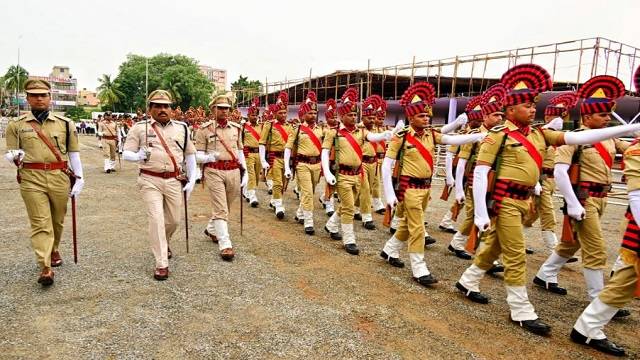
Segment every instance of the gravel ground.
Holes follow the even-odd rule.
[[[182,226],[171,243],[174,257],[170,262],[170,279],[161,283],[152,279],[154,261],[148,246],[144,206],[135,187],[136,167],[128,163],[116,174],[102,174],[102,159],[94,137],[80,137],[87,184],[79,200],[79,265],[71,262],[70,213],[61,250],[65,264],[56,270],[56,284],[46,290],[35,282],[38,272],[30,246],[27,217],[10,164],[0,161],[0,211],[0,254],[5,261],[0,269],[0,312],[3,330],[0,335],[1,358],[344,358],[542,359],[553,358],[598,359],[605,357],[592,350],[572,344],[567,337],[576,318],[587,304],[580,263],[568,265],[559,278],[570,292],[565,298],[530,288],[530,297],[541,318],[553,325],[553,336],[546,338],[530,335],[509,322],[504,287],[500,277],[486,277],[481,288],[493,299],[489,305],[472,304],[461,297],[452,286],[470,262],[457,259],[445,250],[451,236],[434,229],[449,205],[434,199],[428,229],[438,242],[427,250],[427,264],[440,282],[430,290],[413,283],[409,269],[390,268],[377,255],[388,235],[379,215],[374,216],[380,231],[368,231],[355,223],[362,254],[356,258],[345,253],[338,242],[331,241],[321,229],[326,218],[320,208],[316,212],[316,236],[306,236],[292,218],[296,206],[290,190],[286,197],[287,217],[278,222],[267,207],[267,194],[261,189],[262,204],[256,210],[245,205],[243,237],[239,233],[238,201],[233,210],[230,229],[238,257],[233,263],[224,263],[217,255],[217,248],[202,235],[209,213],[208,197],[200,186],[193,193],[190,208],[190,254],[186,253]],[[606,330],[610,338],[626,347],[632,358],[640,357],[638,337],[640,304],[636,299],[629,307],[632,317],[611,323]],[[602,224],[608,239],[610,260],[614,259],[620,241],[623,206],[610,206]],[[537,226],[525,231],[531,246],[540,251],[528,257],[528,275],[530,279],[545,258]],[[433,193],[440,194],[439,183]]]

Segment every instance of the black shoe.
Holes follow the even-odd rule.
[[[346,252],[352,255],[359,255],[359,249],[358,249],[356,244],[347,244],[343,246]]]
[[[331,217],[334,213],[334,211],[330,211],[325,214],[329,217]]]
[[[567,263],[573,263],[578,261],[579,260],[575,257],[571,257],[571,259],[570,257],[568,261],[567,259]]]
[[[435,244],[436,243],[436,239],[430,236],[431,235],[426,235],[428,236],[425,236],[425,247],[431,245]]]
[[[454,249],[450,244],[448,247],[448,250],[454,253],[456,257],[466,260],[468,260],[472,259],[472,256],[464,250],[462,250]]]
[[[108,174],[112,171],[109,169],[108,169],[104,172],[107,174]]]
[[[385,213],[386,209],[384,208],[382,209],[381,209],[374,211],[378,214],[382,214],[381,215]]]
[[[376,228],[375,223],[374,225],[373,221],[368,221],[363,223],[363,227],[368,230],[375,230]]]
[[[294,216],[294,220],[300,224],[304,224],[304,220],[303,218],[299,218],[296,216],[298,215]]]
[[[318,199],[321,204],[323,208],[326,208],[326,204],[325,203],[322,199],[323,198],[318,198]]]
[[[273,190],[269,189],[271,190],[268,190],[268,194],[271,195],[273,194]]]
[[[390,226],[389,230],[391,234],[394,234],[396,231],[396,229],[391,227]]]
[[[629,310],[625,309],[619,309],[616,313],[613,318],[615,319],[619,319],[630,316],[631,314]]]
[[[489,298],[481,293],[468,290],[468,289],[458,282],[457,282],[455,286],[459,291],[463,293],[465,297],[474,302],[482,304],[488,304],[489,302]]]
[[[423,286],[429,286],[438,282],[438,280],[431,274],[423,276],[422,276],[418,278],[414,277],[413,279],[418,283]]]
[[[488,271],[487,269],[487,274],[493,275],[494,274],[504,272],[504,270],[505,270],[503,265],[493,265]]]
[[[362,218],[361,214],[357,213],[359,214],[354,214],[354,219],[360,221],[362,220]]]
[[[250,204],[252,208],[255,208],[259,206],[259,202],[257,201],[253,201],[255,202],[251,202]]]
[[[402,268],[405,266],[404,262],[403,262],[398,258],[391,257],[383,251],[380,253],[380,257],[387,261],[389,264],[395,267]]]
[[[455,232],[457,231],[453,228],[449,228],[439,225],[439,230],[445,232],[453,234],[457,233]]]
[[[526,254],[529,255],[534,253],[534,250],[531,248],[526,248],[525,251]]]
[[[280,220],[282,220],[283,219],[285,215],[283,211],[280,211],[276,213],[276,217]]]
[[[528,331],[537,335],[546,336],[551,332],[551,327],[539,319],[529,320],[518,321],[512,320],[512,321]]]
[[[275,209],[275,207],[270,201],[269,206],[270,208]]]
[[[339,232],[334,233],[332,232],[325,226],[325,228],[324,226],[325,231],[329,233],[332,240],[342,240],[342,237]]]
[[[612,355],[621,357],[625,356],[625,352],[624,348],[620,347],[606,338],[598,340],[594,339],[590,339],[585,336],[581,334],[576,330],[572,329],[570,336],[571,340],[575,343],[588,346],[593,348],[601,352]]]
[[[566,295],[568,291],[564,288],[558,286],[558,283],[553,283],[547,282],[543,280],[536,276],[533,280],[533,283],[541,288],[556,294],[562,295]]]
[[[304,230],[307,235],[314,235],[315,231],[313,227],[305,227],[305,229]]]

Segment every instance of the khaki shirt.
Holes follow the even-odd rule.
[[[508,136],[505,141],[505,145],[502,151],[502,162],[500,167],[497,171],[498,178],[509,180],[528,186],[534,186],[539,179],[540,171],[536,163],[523,145]],[[517,130],[519,128],[515,124],[508,120],[501,126],[497,126],[491,129],[489,133],[482,142],[476,162],[482,161],[489,164],[493,164],[499,152],[504,137],[507,136],[503,129]],[[536,148],[542,156],[549,145],[561,145],[564,141],[564,132],[539,128],[531,128],[529,135],[526,137]]]
[[[364,157],[365,156],[370,156],[372,157],[376,155],[376,147],[380,147],[373,144],[375,143],[369,141],[365,139],[365,142],[362,148]],[[368,131],[373,133],[377,133],[376,129],[372,127],[372,130],[368,130]],[[362,127],[365,129],[367,128]]]
[[[624,163],[624,174],[626,178],[627,182],[627,191],[629,192],[640,189],[640,143],[633,144],[635,145],[630,145],[624,153],[623,159]]]
[[[326,134],[322,146],[323,149],[332,149],[334,146],[334,140],[337,136],[338,142],[335,156],[338,164],[340,164],[352,167],[357,167],[361,166],[361,161],[357,154],[348,141],[344,136],[338,134],[336,129],[330,129]],[[357,143],[362,149],[368,132],[365,128],[360,128],[356,127],[351,133]],[[339,129],[347,129],[342,125],[340,125]]]
[[[475,156],[476,158],[480,147],[480,143],[470,143],[464,144],[460,146],[460,151],[458,154],[459,159],[471,160],[475,163]],[[471,129],[466,133],[470,134],[481,133],[487,133],[488,129],[483,125],[475,129]]]
[[[424,179],[432,177],[432,170],[427,162],[416,147],[407,141],[404,141],[402,160],[401,176],[407,176]],[[412,127],[408,127],[407,132],[413,135],[427,150],[430,153],[435,165],[435,144],[442,144],[442,134],[438,131],[432,128],[425,128],[422,136],[418,136]],[[393,138],[387,150],[386,157],[396,160],[401,146],[403,142],[403,131]]]
[[[602,184],[610,184],[612,181],[612,173],[595,147],[591,145],[564,145],[556,149],[555,163],[571,164],[574,152],[581,146],[580,163],[580,172],[579,181],[585,181],[594,182]],[[630,143],[617,139],[608,139],[601,142],[613,160],[616,153],[623,153],[629,147]],[[587,129],[585,126],[580,129]]]
[[[217,152],[216,160],[232,160],[237,157],[237,150],[242,149],[243,147],[241,136],[241,125],[234,122],[227,122],[225,127],[219,126],[215,120],[204,124],[200,130],[196,135],[195,144],[197,151],[201,151],[209,153]],[[222,143],[223,141],[234,155],[232,156]]]
[[[267,151],[284,151],[286,143],[285,139],[281,136],[280,131],[273,126],[276,121],[271,121],[271,122],[264,124],[261,134],[260,141],[259,145],[265,145]],[[291,124],[281,124],[287,134],[290,136],[291,132]],[[271,131],[271,136],[268,135]],[[269,144],[266,142],[269,141]]]
[[[555,163],[556,147],[554,146],[548,146],[544,155],[543,164],[543,168],[553,168]]]
[[[298,155],[311,156],[320,156],[320,151],[313,142],[307,133],[301,129],[296,128],[296,129],[289,138],[285,148],[287,148],[297,152]],[[325,135],[324,129],[316,125],[312,128],[310,128],[319,141],[321,146]],[[296,140],[296,137],[298,137],[297,149],[294,149],[294,144]]]
[[[243,128],[243,142],[244,146],[251,148],[258,148],[259,146],[259,140],[262,129],[260,124],[257,124],[254,126],[249,123],[246,123]],[[257,140],[253,135],[247,128],[247,126],[251,126],[254,129],[258,136]]]
[[[68,159],[67,152],[79,152],[79,147],[77,131],[75,125],[72,120],[61,116],[50,113],[41,126],[32,113],[28,113],[8,123],[6,131],[6,150],[16,150],[21,149],[26,153],[22,162],[29,163],[50,163],[58,161],[53,153],[45,143],[40,139],[35,131],[30,124],[35,123],[48,138],[52,145],[59,151],[63,161]],[[68,149],[67,148],[67,125],[69,130]]]
[[[195,154],[196,150],[192,142],[189,137],[187,125],[183,122],[171,120],[164,126],[153,119],[137,122],[131,129],[127,137],[124,147],[124,151],[138,152],[140,149],[145,147],[145,139],[147,142],[146,146],[150,154],[148,161],[144,162],[139,162],[139,168],[145,170],[156,172],[171,172],[175,171],[171,160],[161,143],[152,125],[157,123],[156,128],[165,141],[169,149],[174,157],[179,169],[184,160],[184,155],[190,155]],[[181,148],[185,142],[185,133],[186,135],[186,147],[184,153]],[[145,136],[145,126],[148,130]],[[148,122],[147,126],[144,125]]]
[[[116,136],[117,138],[117,123],[113,121],[104,121],[104,120],[99,123],[99,127],[98,131],[102,133],[103,136]]]

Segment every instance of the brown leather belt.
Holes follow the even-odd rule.
[[[355,167],[339,164],[339,174],[346,175],[357,175],[361,174],[361,170],[362,168],[361,166]]]
[[[545,175],[546,175],[547,178],[554,178],[554,168],[544,168],[543,166],[542,170],[542,174]]]
[[[297,155],[296,157],[296,161],[299,162],[310,164],[316,164],[320,162],[320,156],[311,156],[301,155]]]
[[[383,159],[385,158],[385,154],[387,153],[383,152],[380,152],[382,153],[377,153],[376,156],[378,159]]]
[[[117,140],[117,136],[104,136],[103,134],[102,138],[106,140]]]
[[[364,155],[362,158],[362,162],[365,163],[369,164],[376,163],[377,161],[377,157],[375,156],[370,156]]]
[[[267,154],[271,157],[282,158],[284,154],[284,151],[271,151]]]
[[[206,163],[205,166],[207,168],[212,168],[218,170],[234,170],[239,168],[238,162],[233,160],[218,160],[218,161]]]
[[[23,163],[22,166],[23,169],[38,170],[46,170],[44,171],[57,170],[65,169],[67,168],[67,164],[66,160],[61,162],[43,163]]]
[[[256,148],[245,146],[243,150],[248,153],[259,153],[259,148]]]
[[[140,169],[140,173],[148,175],[165,179],[171,178],[175,178],[179,175],[179,171],[169,172],[155,172],[148,170]]]

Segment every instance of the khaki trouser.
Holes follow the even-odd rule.
[[[553,196],[555,189],[555,179],[551,178],[547,178],[541,182],[542,191],[536,202],[535,211],[527,216],[526,217],[523,222],[526,226],[531,226],[540,217],[542,231],[550,231],[555,232],[557,222],[556,221],[555,207],[553,201]]]
[[[502,206],[497,217],[492,220],[491,230],[487,233],[481,235],[485,245],[480,250],[474,261],[475,265],[484,270],[488,270],[493,266],[493,262],[502,254],[502,259],[505,269],[504,276],[504,280],[507,286],[526,286],[526,255],[525,251],[526,247],[523,235],[522,220],[529,210],[529,206],[531,199],[527,200],[517,200],[505,197],[502,202]]]
[[[104,159],[110,159],[108,160],[115,161],[116,159],[116,151],[117,149],[116,144],[116,140],[107,140],[103,138],[101,141],[102,141],[103,149],[102,147]]]
[[[20,173],[22,178],[20,185],[20,192],[25,204],[31,227],[31,243],[38,263],[41,268],[49,268],[51,264],[51,252],[58,249],[62,234],[67,207],[70,184],[68,176],[60,170],[46,171],[21,169]]]
[[[336,187],[340,204],[338,211],[341,220],[341,224],[353,224],[354,220],[355,204],[355,200],[358,196],[361,184],[361,175],[349,175],[337,174],[338,179],[337,180]]]
[[[149,225],[150,244],[155,260],[156,268],[164,268],[168,267],[168,248],[170,239],[176,230],[180,219],[180,211],[182,203],[182,184],[175,178],[164,179],[157,177],[141,174],[137,180],[137,186],[142,195],[146,206]]]
[[[320,179],[321,171],[321,167],[320,163],[312,164],[303,163],[299,162],[296,167],[296,175],[298,187],[300,194],[300,201],[303,211],[313,211],[314,207],[314,192]]]
[[[262,168],[259,153],[249,153],[246,159],[246,163],[248,174],[248,179],[247,190],[254,190],[257,188]]]
[[[272,197],[275,201],[275,199],[282,199],[283,192],[284,178],[284,160],[281,158],[275,158],[272,166],[269,172],[273,181],[273,193]]]
[[[228,221],[230,207],[234,200],[240,196],[240,173],[239,169],[231,170],[222,170],[207,168],[205,170],[205,181],[211,201],[212,207],[211,221],[218,219]]]
[[[465,211],[465,216],[461,225],[458,229],[459,232],[465,236],[469,236],[472,227],[474,223],[474,208],[473,191],[471,187],[466,187],[465,192],[465,201],[463,205],[459,205],[464,207]]]
[[[370,214],[372,211],[372,196],[373,182],[375,178],[375,172],[377,163],[362,163],[363,174],[361,187],[360,192],[355,204],[360,210],[361,214]]]
[[[408,252],[424,254],[425,240],[424,213],[430,197],[430,189],[406,189],[404,196],[404,200],[397,205],[396,215],[400,220],[395,236],[399,241],[408,241]]]
[[[634,252],[621,247],[620,252],[624,266],[617,270],[605,287],[598,296],[602,302],[612,307],[621,308],[632,301],[638,281],[638,273],[640,270],[640,260]]]
[[[572,244],[560,241],[556,248],[557,254],[565,258],[571,258],[580,248],[582,251],[582,259],[583,267],[588,269],[599,270],[607,268],[607,256],[606,245],[602,235],[600,219],[605,210],[607,202],[607,198],[600,198],[588,197],[585,201],[584,207],[586,215],[582,221],[578,222],[574,222],[573,229],[576,234],[576,241]]]
[[[376,166],[375,167],[373,174],[373,180],[369,183],[371,183],[371,195],[373,199],[381,198],[381,162],[379,159],[375,164],[372,164]]]

